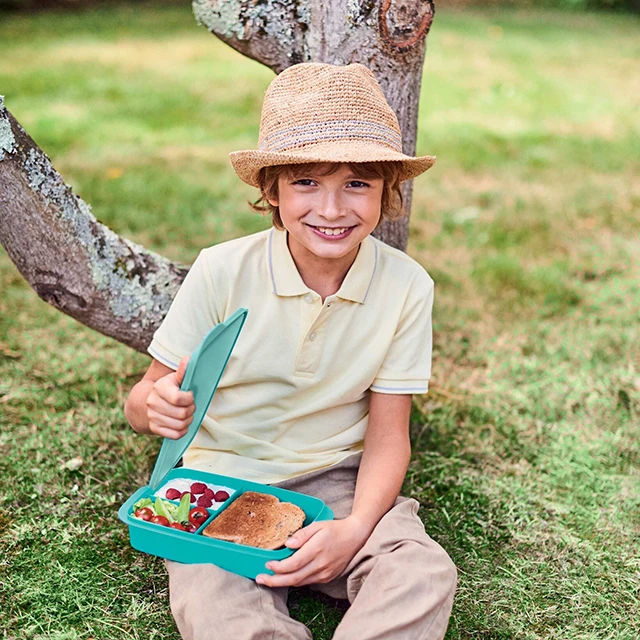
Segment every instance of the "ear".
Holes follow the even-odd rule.
[[[267,198],[268,203],[275,207],[279,206],[279,202],[278,198]]]

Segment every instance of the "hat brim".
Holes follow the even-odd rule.
[[[426,156],[412,157],[376,144],[368,144],[358,141],[346,148],[341,149],[339,144],[332,142],[290,152],[274,152],[254,150],[242,150],[229,153],[232,166],[241,180],[250,185],[256,187],[260,186],[258,179],[260,170],[265,167],[289,164],[345,162],[353,163],[395,161],[401,163],[400,181],[405,181],[414,178],[429,169],[435,162],[436,156]]]

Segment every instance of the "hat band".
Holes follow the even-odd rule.
[[[286,149],[293,149],[303,146],[320,142],[354,139],[358,140],[379,142],[402,154],[402,141],[399,132],[389,127],[375,122],[355,120],[337,120],[335,121],[313,122],[298,126],[285,128],[265,137],[259,144],[260,151],[277,152]]]

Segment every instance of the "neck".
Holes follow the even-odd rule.
[[[297,269],[303,281],[308,287],[321,295],[323,299],[328,296],[334,294],[338,291],[357,255],[360,245],[356,247],[346,255],[335,259],[328,259],[319,257],[297,243],[291,243],[287,234],[288,247]]]

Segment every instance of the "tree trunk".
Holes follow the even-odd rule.
[[[96,220],[87,204],[73,194],[45,155],[9,113],[0,96],[0,240],[21,273],[42,299],[91,328],[144,352],[188,270],[117,235]],[[431,0],[246,0],[194,0],[195,17],[214,34],[245,55],[267,65],[277,73],[297,62],[314,61],[341,64],[359,62],[371,68],[398,117],[403,134],[403,152],[415,155],[418,105],[426,38],[435,11]],[[406,250],[408,238],[409,216],[381,226],[375,234],[390,245]],[[407,213],[411,208],[412,183],[404,183],[403,192]]]

